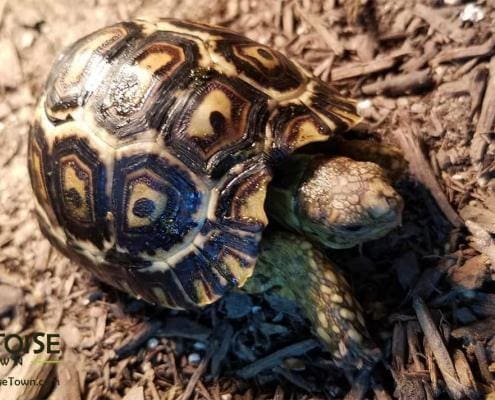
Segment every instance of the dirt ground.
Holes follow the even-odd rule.
[[[388,399],[481,398],[495,395],[495,286],[493,282],[495,259],[495,179],[495,1],[467,2],[460,0],[389,1],[327,0],[165,0],[161,1],[73,0],[0,0],[0,332],[27,334],[39,331],[60,333],[64,344],[63,363],[0,365],[0,377],[44,378],[42,386],[0,386],[0,399],[183,399],[282,399],[365,398]],[[365,373],[352,382],[332,364],[331,356],[319,348],[301,352],[311,335],[308,325],[290,303],[282,302],[269,293],[253,297],[235,294],[197,314],[156,309],[95,281],[92,277],[52,249],[40,233],[33,214],[33,200],[26,167],[27,135],[34,107],[50,67],[61,49],[76,39],[107,24],[140,16],[180,17],[224,25],[277,48],[347,94],[357,97],[364,122],[348,135],[400,146],[409,164],[409,172],[398,179],[397,187],[407,202],[402,227],[387,237],[355,249],[330,254],[346,272],[365,311],[369,330],[384,353],[384,361],[371,373]]]

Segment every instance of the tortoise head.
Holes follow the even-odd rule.
[[[380,238],[386,234],[401,223],[401,215],[403,207],[403,200],[389,182],[382,168],[374,163],[357,161],[344,157],[317,159],[299,187],[297,202],[301,230],[313,237],[326,246],[333,248],[349,248],[366,241]]]
[[[321,155],[296,154],[292,157],[272,184],[270,188],[267,205],[269,214],[282,225],[302,233],[328,247],[335,248],[349,248],[361,243],[382,237],[401,223],[401,215],[403,207],[403,200],[390,183],[384,170],[376,163],[357,161],[344,157],[332,157]]]

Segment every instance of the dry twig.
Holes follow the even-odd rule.
[[[462,386],[457,375],[448,351],[445,346],[441,336],[436,327],[427,308],[420,298],[415,298],[413,304],[420,325],[425,337],[428,342],[433,353],[437,364],[447,385],[447,390],[452,398],[461,400],[464,395]]]
[[[384,94],[392,96],[398,96],[420,91],[428,88],[432,86],[434,82],[430,69],[423,69],[423,70],[411,72],[407,74],[403,74],[394,76],[389,76],[382,80],[362,86],[362,92],[367,95],[373,95]]]
[[[310,339],[286,347],[266,357],[260,359],[244,367],[236,372],[238,376],[244,379],[248,379],[252,378],[262,371],[268,369],[278,366],[286,358],[292,356],[298,356],[304,354],[320,345],[315,339]]]
[[[453,226],[458,227],[464,223],[451,205],[439,184],[427,160],[422,151],[417,133],[417,129],[413,123],[409,126],[405,125],[411,120],[404,114],[400,117],[403,119],[402,130],[396,130],[396,136],[404,152],[405,156],[409,163],[411,171],[418,179],[422,183],[428,188],[440,208]]]
[[[446,49],[442,51],[434,58],[430,61],[433,67],[442,63],[458,60],[489,55],[495,51],[495,37],[492,37],[481,45],[477,45],[465,47],[450,49]]]
[[[489,76],[490,76],[483,101],[482,106],[475,133],[471,143],[470,152],[471,159],[474,166],[480,169],[481,165],[480,164],[486,152],[488,145],[488,139],[484,136],[494,130],[495,114],[493,111],[495,108],[495,57],[492,57],[489,67]]]

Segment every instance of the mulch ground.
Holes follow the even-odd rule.
[[[482,398],[494,392],[495,352],[495,287],[493,283],[495,259],[495,162],[495,2],[486,0],[469,3],[458,0],[391,1],[283,0],[177,0],[121,2],[117,0],[0,1],[0,332],[27,334],[37,331],[60,333],[64,343],[63,364],[0,365],[0,377],[44,378],[44,385],[24,387],[0,386],[0,399],[154,399],[276,399],[365,398],[388,399]],[[406,202],[402,227],[384,239],[369,243],[358,249],[334,252],[329,255],[345,270],[363,306],[370,332],[384,353],[384,361],[371,373],[364,373],[353,381],[333,365],[330,356],[313,342],[308,324],[293,305],[269,293],[258,296],[234,294],[199,313],[175,312],[154,308],[101,284],[53,250],[37,228],[26,165],[27,134],[35,103],[56,54],[71,41],[111,22],[145,15],[186,18],[224,25],[277,48],[347,94],[357,97],[364,122],[348,135],[398,145],[409,164],[408,173],[396,183]]]

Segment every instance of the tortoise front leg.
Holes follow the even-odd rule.
[[[360,307],[353,295],[350,287],[337,267],[329,261],[325,255],[302,237],[288,232],[280,231],[266,234],[263,238],[260,253],[253,276],[244,287],[249,293],[260,293],[272,287],[280,295],[295,301],[312,324],[312,329],[331,353],[338,364],[348,369],[353,369],[374,364],[380,356],[380,352],[372,342],[367,331]]]

